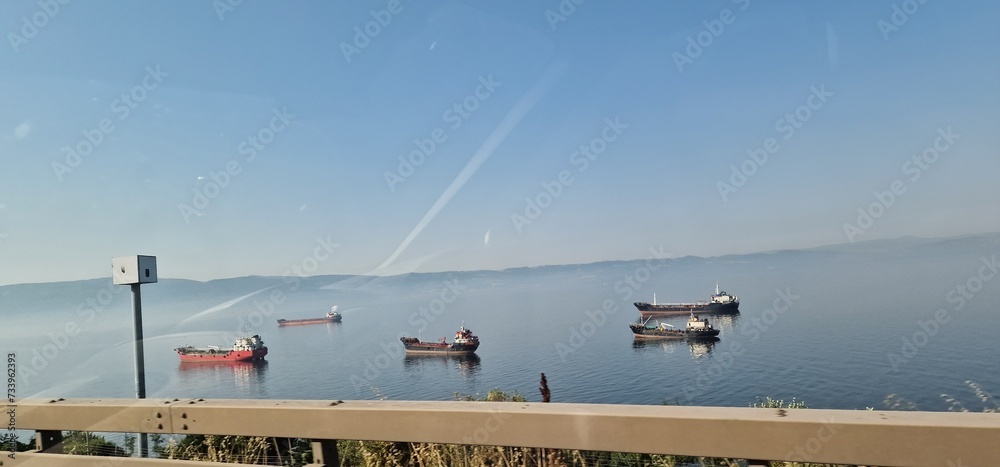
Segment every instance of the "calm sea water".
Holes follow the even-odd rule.
[[[321,289],[332,280],[309,280],[294,292],[281,285],[212,311],[206,311],[242,296],[229,286],[188,298],[154,290],[165,283],[145,286],[147,397],[446,400],[457,394],[484,394],[494,388],[520,392],[537,401],[539,374],[545,373],[556,402],[746,406],[759,397],[795,398],[817,408],[882,408],[888,394],[897,394],[923,410],[948,410],[941,394],[949,394],[975,412],[985,407],[966,383],[971,380],[987,391],[999,392],[1000,278],[988,280],[959,308],[951,291],[975,277],[982,262],[978,252],[940,257],[894,255],[888,257],[807,253],[795,255],[757,255],[726,260],[683,259],[648,274],[641,261],[489,273],[436,274],[341,282]],[[134,397],[129,301],[125,292],[89,323],[74,308],[50,311],[46,320],[11,311],[1,350],[19,354],[19,397]],[[719,342],[707,344],[679,342],[634,343],[626,324],[639,316],[631,302],[638,300],[687,301],[707,299],[718,279],[725,290],[742,297],[741,314],[712,319],[722,331]],[[185,344],[230,346],[223,333],[236,333],[240,326],[262,336],[270,351],[265,362],[250,364],[180,364],[172,349]],[[419,334],[426,340],[452,336],[463,321],[483,342],[475,358],[404,357],[398,336]],[[343,323],[278,328],[275,319],[320,316],[335,303],[344,314]],[[52,358],[38,357],[70,320],[81,327]],[[283,291],[284,300],[268,316],[266,299],[273,290]],[[945,310],[947,321],[934,322],[935,310]],[[683,317],[668,321],[682,326]]]

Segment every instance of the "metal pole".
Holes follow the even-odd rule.
[[[133,300],[132,304],[134,323],[135,368],[136,395],[138,399],[142,399],[146,398],[144,367],[143,336],[142,330],[141,301],[140,284],[136,283],[131,285],[132,296]],[[139,433],[139,457],[148,457],[148,442],[146,433]]]

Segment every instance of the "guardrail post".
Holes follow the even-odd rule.
[[[38,452],[61,454],[63,453],[62,444],[62,432],[60,431],[40,430],[42,431],[36,431],[35,442],[35,447]]]
[[[339,467],[340,463],[336,440],[312,440],[311,442],[313,457],[313,461],[312,466],[334,466]]]

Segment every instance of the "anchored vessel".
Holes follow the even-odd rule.
[[[399,338],[403,344],[408,355],[430,354],[447,355],[468,355],[472,354],[476,351],[480,344],[478,336],[473,335],[471,330],[465,328],[464,324],[456,333],[453,343],[447,343],[445,338],[441,338],[439,342],[422,342],[418,338],[406,337]]]
[[[342,320],[342,315],[336,312],[337,306],[333,306],[330,312],[326,313],[325,317],[319,318],[313,318],[292,320],[280,319],[277,320],[279,326],[305,325],[310,324],[317,324],[339,322]]]
[[[224,361],[246,361],[263,359],[263,357],[267,355],[268,349],[258,334],[251,337],[238,338],[231,349],[223,350],[216,346],[209,346],[202,348],[198,348],[187,346],[174,349],[179,355],[181,362],[201,362]]]
[[[636,323],[628,324],[633,333],[635,340],[650,340],[683,339],[694,340],[715,339],[721,331],[713,328],[707,319],[698,317],[692,314],[688,321],[685,330],[674,329],[668,324],[662,323],[658,326],[642,323]]]
[[[739,298],[724,291],[720,291],[717,283],[714,293],[709,301],[703,301],[687,303],[672,303],[656,304],[655,293],[652,304],[645,302],[635,302],[634,306],[640,311],[642,317],[652,317],[679,316],[693,313],[714,314],[737,313],[739,305]]]

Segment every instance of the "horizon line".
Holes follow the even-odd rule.
[[[744,256],[795,251],[803,251],[834,247],[850,247],[878,242],[888,242],[906,239],[931,240],[943,240],[975,237],[1000,236],[1000,231],[986,232],[935,237],[922,237],[914,235],[829,244],[824,244],[806,247],[768,250],[743,253],[729,253],[711,256],[686,255],[682,256],[670,256],[665,259],[674,260],[689,258],[711,259],[732,256]],[[352,277],[394,277],[407,275],[482,272],[501,272],[513,270],[552,267],[583,266],[604,263],[642,261],[645,258],[633,258],[631,259],[613,259],[593,261],[584,263],[572,263],[550,264],[516,266],[502,269],[477,269],[407,272],[382,276],[361,274],[343,273],[335,273],[307,276],[295,276],[304,279],[338,276]],[[278,278],[285,277],[280,275],[249,274],[241,276],[222,277],[203,280],[184,278],[164,277],[159,278],[165,280],[178,280],[205,283],[216,281],[256,277],[263,278]],[[0,284],[0,288],[11,286],[26,285],[34,285],[91,281],[105,279],[111,279],[111,275],[104,277],[96,277],[80,279],[73,279],[44,282],[32,282]]]

